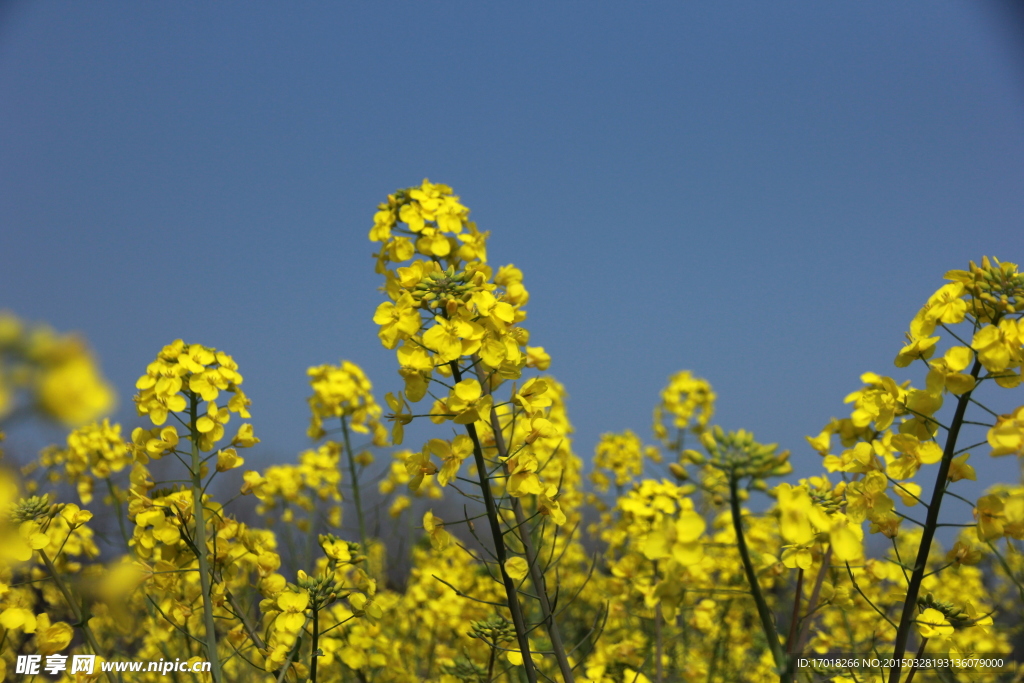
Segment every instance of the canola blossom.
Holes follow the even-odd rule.
[[[382,402],[364,371],[349,360],[309,367],[309,447],[290,461],[254,469],[244,453],[259,442],[240,366],[225,350],[173,340],[140,372],[134,403],[140,420],[125,426],[109,420],[114,394],[84,341],[0,313],[0,429],[14,431],[25,418],[63,425],[66,436],[35,454],[6,453],[0,467],[0,678],[19,681],[18,656],[38,655],[55,667],[73,657],[210,662],[194,680],[267,683],[564,681],[581,683],[1014,681],[1024,622],[1024,484],[1018,472],[972,500],[959,482],[975,480],[978,459],[1024,463],[1024,406],[1019,405],[1024,357],[1024,277],[1014,264],[988,258],[953,271],[909,321],[905,346],[894,350],[895,376],[866,372],[845,399],[850,409],[798,445],[820,455],[820,466],[796,473],[789,450],[715,423],[716,394],[710,382],[685,369],[672,375],[654,405],[651,439],[634,430],[602,433],[591,460],[575,452],[566,387],[547,372],[558,365],[526,328],[529,294],[521,269],[488,262],[487,238],[451,187],[428,181],[390,194],[373,215],[369,237],[382,294],[372,316],[382,348],[397,361]],[[77,674],[55,668],[60,683],[120,679],[113,673]],[[423,443],[406,444],[406,427],[416,420],[431,432]],[[164,681],[159,672],[140,672],[131,681]],[[219,484],[238,476],[229,496]]]

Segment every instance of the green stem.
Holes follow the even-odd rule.
[[[119,528],[121,534],[127,548],[130,548],[129,537],[127,531],[121,502],[120,498],[117,494],[111,481],[108,477],[104,479],[115,506]]]
[[[729,631],[727,619],[732,605],[732,599],[725,600],[720,620],[721,628],[721,632],[713,647],[711,662],[708,669],[707,683],[713,683],[714,678],[718,667],[718,663],[721,656],[721,651],[729,635]]]
[[[908,673],[908,677],[904,683],[912,683],[917,670],[917,664],[923,657],[928,640],[927,638],[922,638],[920,645],[915,657],[913,665]]]
[[[949,428],[942,458],[939,467],[921,538],[918,554],[908,587],[894,645],[893,657],[896,664],[890,669],[889,683],[899,683],[901,675],[901,661],[906,651],[909,635],[917,613],[917,600],[924,577],[933,539],[937,528],[939,514],[952,460],[954,456],[958,437],[972,392],[968,391],[960,396]],[[976,381],[982,367],[980,361],[976,358],[970,374]]]
[[[1024,603],[1024,585],[1017,579],[1010,566],[999,552],[997,547],[990,541],[986,541],[987,544],[994,554],[1009,579],[1017,588],[1021,598],[1022,603]]]
[[[204,623],[206,632],[206,647],[208,660],[211,664],[211,673],[215,683],[222,683],[222,674],[217,649],[216,633],[213,612],[211,579],[206,538],[206,529],[204,509],[202,501],[203,490],[202,467],[199,445],[200,434],[197,427],[199,398],[194,392],[189,392],[190,404],[189,408],[191,451],[191,472],[193,503],[193,514],[195,521],[195,544],[199,566],[201,589],[203,600]]]
[[[505,543],[501,528],[501,522],[487,475],[487,468],[479,438],[474,423],[466,424],[467,432],[473,442],[475,462],[494,545],[495,554],[501,575],[526,674],[529,683],[537,683],[537,676],[530,649],[528,638],[528,632],[514,581],[508,574],[505,567],[507,556]],[[452,361],[450,365],[456,383],[462,381],[462,376],[458,361]]]
[[[96,655],[102,656],[97,640],[90,627],[83,611],[73,598],[68,588],[57,571],[52,561],[42,550],[38,550],[50,576],[61,593],[76,619],[77,625],[83,633],[88,644]],[[113,677],[107,671],[107,679],[113,683]]]
[[[341,415],[341,423],[344,442],[352,484],[353,496],[359,528],[360,540],[364,553],[368,552],[363,509],[361,503],[361,496],[359,483],[354,454],[352,450],[347,422],[344,415]]]
[[[654,623],[655,635],[656,683],[663,683],[663,623],[664,621],[660,599],[655,607],[655,619]],[[658,574],[658,561],[654,560],[653,565],[654,583],[657,584]]]
[[[739,551],[742,563],[755,605],[777,669],[781,672],[780,681],[793,681],[792,671],[783,652],[776,627],[771,613],[759,585],[746,542],[743,530],[738,492],[738,479],[734,472],[730,472],[729,477],[731,514]]]
[[[518,535],[523,546],[532,581],[538,594],[543,619],[551,641],[554,654],[565,683],[574,683],[573,668],[569,661],[551,605],[546,586],[546,580],[533,543],[526,527],[526,517],[519,499],[515,497],[510,497],[517,528],[524,530]],[[503,467],[506,477],[510,474],[507,463],[508,452],[500,422],[496,409],[492,406],[490,417],[491,426],[494,436],[499,458],[505,463]],[[486,394],[491,395],[491,388],[488,378],[480,376],[480,380]]]
[[[801,628],[794,647],[790,649],[790,655],[798,655],[802,653],[806,646],[809,636],[811,621],[810,616],[814,613],[817,608],[826,572],[829,568],[832,554],[832,547],[830,543],[821,561],[821,566],[817,575],[813,589],[807,605],[806,616]]]
[[[790,627],[787,639],[787,653],[792,656],[796,654],[795,650],[797,638],[800,607],[802,598],[804,574],[804,569],[799,567]]]
[[[312,619],[313,623],[311,652],[310,677],[310,683],[316,683],[317,679],[318,657],[319,624],[318,615],[318,605],[313,605],[313,615]]]

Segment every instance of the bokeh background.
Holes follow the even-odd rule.
[[[365,367],[380,397],[401,387],[393,355],[379,344],[371,317],[381,299],[367,235],[375,208],[392,190],[429,179],[453,185],[482,229],[491,230],[490,262],[520,266],[532,295],[526,327],[554,358],[551,372],[568,386],[577,451],[588,458],[601,432],[631,429],[650,441],[651,410],[669,374],[685,367],[710,380],[719,394],[717,422],[792,449],[798,473],[818,472],[820,459],[802,438],[849,409],[841,401],[867,369],[921,380],[891,365],[911,317],[949,270],[986,254],[1024,261],[1024,22],[1012,3],[930,2],[897,3],[113,3],[4,2],[0,7],[0,308],[88,336],[120,394],[119,420],[138,425],[131,400],[134,381],[163,345],[178,337],[225,349],[239,361],[261,445],[246,455],[251,465],[291,459],[307,446],[306,368],[347,358]],[[990,461],[984,448],[974,458],[984,481],[1014,477],[1014,459]],[[1020,389],[997,408],[1020,404]]]

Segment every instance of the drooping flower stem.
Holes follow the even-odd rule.
[[[494,546],[494,550],[506,595],[524,667],[529,683],[537,683],[537,677],[529,646],[527,627],[519,601],[515,583],[506,570],[505,565],[507,554],[500,519],[487,474],[488,469],[475,425],[471,423],[466,425],[466,430],[473,443],[474,457]],[[457,361],[452,361],[450,364],[455,382],[462,381],[461,369]]]
[[[895,663],[889,674],[889,683],[899,683],[901,675],[901,662],[906,650],[912,625],[915,620],[918,610],[917,600],[924,577],[933,539],[937,528],[940,509],[944,494],[951,464],[956,451],[957,440],[973,390],[964,393],[959,397],[953,418],[950,424],[926,517],[916,561],[911,575],[894,645],[893,659]],[[975,359],[970,375],[976,382],[982,367],[981,360]]]
[[[222,674],[217,651],[217,640],[213,612],[211,579],[206,537],[206,529],[203,502],[202,462],[199,445],[200,433],[197,427],[199,396],[190,390],[189,395],[189,423],[191,447],[191,473],[193,504],[193,514],[195,521],[195,536],[194,541],[199,567],[206,637],[207,660],[211,663],[211,673],[215,683],[221,683]]]

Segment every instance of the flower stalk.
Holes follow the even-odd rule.
[[[205,517],[203,503],[202,463],[199,444],[200,434],[197,424],[198,418],[198,408],[200,396],[189,390],[189,423],[191,447],[191,482],[193,502],[193,514],[195,521],[195,547],[199,568],[203,606],[206,646],[208,660],[211,664],[211,673],[215,683],[222,683],[222,673],[217,650],[216,631],[213,614],[211,574],[207,547]]]
[[[938,526],[939,514],[952,461],[955,454],[957,441],[973,391],[973,389],[960,395],[948,433],[928,509],[918,553],[908,586],[894,645],[894,664],[889,673],[889,683],[900,683],[902,659],[907,649],[910,632],[918,611],[918,599],[922,582],[924,578],[933,539]],[[983,365],[979,359],[975,359],[971,371],[971,377],[976,381]]]
[[[565,683],[573,683],[574,676],[550,602],[543,570],[537,556],[535,548],[526,527],[526,515],[518,498],[511,497],[512,508],[519,531],[518,536],[523,546],[532,581],[538,595],[543,620],[552,643],[552,648],[562,676]],[[496,409],[491,405],[490,420],[499,458],[507,462],[507,448]],[[491,393],[490,381],[483,381],[484,392]],[[509,473],[507,463],[504,469],[507,477]]]
[[[528,638],[528,632],[514,580],[507,573],[505,565],[508,556],[501,527],[501,522],[487,475],[488,470],[475,424],[471,423],[465,426],[473,445],[474,460],[476,465],[489,525],[495,549],[495,556],[498,564],[521,654],[526,675],[529,683],[536,683],[537,676],[530,649]],[[455,382],[462,381],[462,373],[458,361],[452,361],[450,365]]]
[[[755,603],[760,621],[777,669],[782,673],[780,681],[792,681],[792,671],[783,652],[774,619],[759,585],[747,545],[743,528],[738,486],[738,475],[734,472],[728,472],[730,494],[729,499],[732,520],[737,540],[737,545],[745,575]]]

